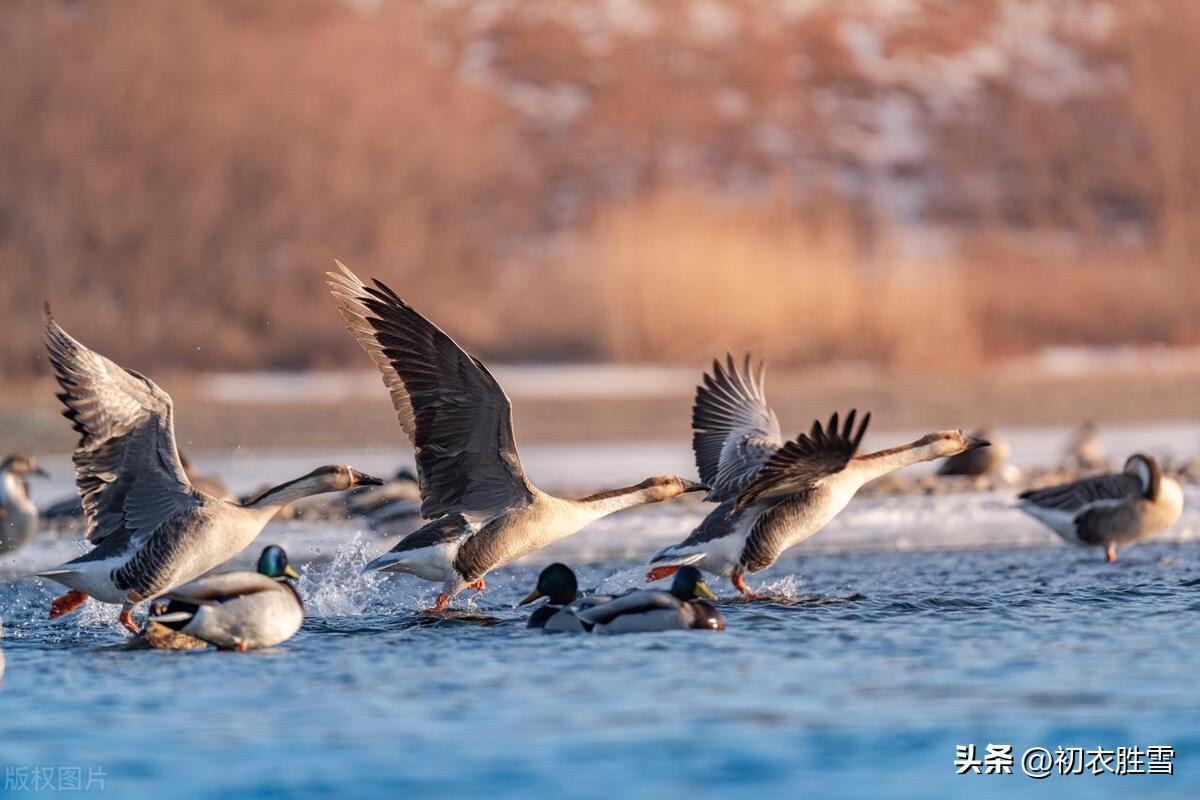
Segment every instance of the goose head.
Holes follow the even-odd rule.
[[[715,601],[716,597],[706,584],[701,573],[696,567],[688,565],[680,568],[675,575],[670,591],[673,596],[682,601],[692,601],[699,597]]]
[[[1141,484],[1143,495],[1148,499],[1154,500],[1158,495],[1162,482],[1162,470],[1156,459],[1149,455],[1142,453],[1135,453],[1129,457],[1125,463],[1123,471],[1137,477]]]
[[[929,458],[949,457],[990,445],[990,441],[977,434],[967,435],[960,430],[950,430],[930,433],[913,443],[914,449],[924,449],[927,453]]]
[[[708,486],[674,475],[662,475],[648,478],[636,486],[646,502],[657,502],[672,499],[684,493],[702,491],[708,491]]]
[[[285,578],[300,579],[299,574],[290,566],[287,555],[283,548],[276,545],[268,545],[261,553],[257,566],[257,572],[267,577],[278,580]]]
[[[536,586],[518,605],[526,605],[542,597],[547,597],[552,605],[562,606],[567,605],[574,601],[578,595],[578,586],[577,579],[573,571],[567,566],[561,563],[554,563],[543,569],[538,578]]]
[[[0,464],[0,473],[6,473],[18,476],[36,475],[45,478],[49,477],[48,473],[37,464],[34,456],[14,455],[7,456]]]

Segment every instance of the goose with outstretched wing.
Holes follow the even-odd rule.
[[[73,455],[77,487],[88,525],[87,539],[95,547],[80,557],[39,573],[71,589],[52,603],[50,617],[58,617],[81,606],[91,596],[102,602],[122,605],[120,620],[129,631],[138,632],[131,613],[137,604],[161,595],[223,564],[252,542],[282,506],[308,495],[382,483],[345,465],[330,465],[265,491],[242,506],[208,494],[191,484],[181,462],[174,433],[173,404],[168,394],[143,375],[125,369],[81,344],[58,325],[47,306],[45,316],[46,345],[67,417],[80,437]]]
[[[1183,492],[1178,482],[1163,473],[1157,461],[1149,455],[1137,453],[1127,459],[1123,472],[1090,477],[1058,486],[1023,492],[1020,497],[1019,509],[1043,523],[1067,542],[1083,546],[1104,547],[1107,561],[1116,562],[1117,548],[1148,537],[1178,521],[1183,509]]]
[[[825,425],[816,420],[810,431],[787,443],[782,441],[776,416],[765,400],[763,363],[753,364],[748,353],[739,364],[728,354],[724,363],[716,360],[698,388],[693,409],[693,447],[701,479],[710,486],[708,499],[720,503],[687,538],[654,554],[647,577],[652,581],[672,574],[686,564],[729,578],[739,592],[752,596],[743,575],[770,567],[786,549],[814,535],[839,513],[862,486],[872,480],[909,465],[953,455],[989,444],[981,438],[964,436],[960,430],[932,433],[904,446],[859,456],[858,449],[871,418],[868,413],[859,420],[854,409],[842,421],[835,412]]]
[[[430,522],[401,540],[392,550],[369,563],[365,569],[408,573],[442,585],[434,611],[442,611],[454,595],[467,588],[483,591],[486,573],[578,531],[595,520],[622,509],[669,499],[706,487],[673,475],[655,476],[639,483],[576,500],[559,498],[541,491],[526,477],[515,447],[510,400],[487,368],[378,279],[368,286],[338,261],[338,271],[328,273],[330,289],[349,331],[379,369],[403,430],[414,447],[423,517]]]

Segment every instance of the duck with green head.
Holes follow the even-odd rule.
[[[247,650],[273,646],[287,640],[298,631],[303,621],[303,601],[290,580],[298,580],[300,576],[290,565],[285,551],[279,546],[271,545],[262,550],[256,572],[232,572],[207,576],[178,588],[156,602],[150,619],[224,649]]]
[[[726,625],[723,617],[709,601],[715,600],[715,596],[705,583],[702,574],[695,567],[684,566],[677,571],[669,591],[653,590],[638,590],[616,598],[606,603],[579,610],[576,614],[582,623],[597,633],[623,633],[697,629],[704,630],[724,630]]]
[[[614,598],[610,595],[591,595],[580,597],[577,578],[569,567],[561,563],[554,563],[543,569],[539,576],[536,587],[518,605],[526,605],[544,597],[549,601],[534,610],[528,622],[528,627],[558,632],[586,632],[591,630],[591,625],[583,623],[576,615],[580,610],[609,602]]]

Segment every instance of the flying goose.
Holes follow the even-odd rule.
[[[261,552],[256,572],[239,571],[206,576],[179,587],[156,601],[149,619],[222,648],[242,651],[274,646],[292,637],[302,625],[304,615],[302,598],[288,579],[298,580],[299,576],[289,565],[285,551],[280,546],[270,545]]]
[[[251,543],[283,505],[309,495],[381,482],[344,465],[329,465],[270,489],[241,505],[205,494],[190,483],[183,469],[176,446],[171,397],[150,380],[90,350],[66,333],[52,318],[48,305],[45,314],[46,342],[50,360],[62,392],[57,395],[80,438],[73,456],[77,483],[88,525],[87,539],[96,546],[90,552],[39,574],[71,588],[51,605],[50,618],[58,617],[82,605],[91,596],[104,603],[122,604],[121,623],[133,633],[138,631],[130,613],[138,603],[161,595],[221,565]]]
[[[1145,538],[1171,525],[1180,517],[1183,506],[1183,492],[1178,482],[1164,474],[1156,460],[1148,455],[1139,453],[1128,457],[1122,473],[1112,473],[1086,478],[1059,486],[1023,492],[1020,496],[1020,509],[1045,524],[1066,541],[1083,546],[1105,547],[1106,561],[1115,563],[1117,548]]]
[[[836,412],[825,426],[815,421],[810,432],[784,444],[776,414],[768,407],[764,392],[765,365],[760,362],[752,368],[749,353],[739,367],[730,354],[723,365],[716,360],[698,388],[693,408],[693,448],[701,480],[711,488],[706,499],[720,503],[684,541],[660,550],[651,560],[650,581],[666,577],[688,563],[715,575],[728,576],[737,591],[753,597],[742,576],[770,567],[783,551],[815,534],[843,509],[858,490],[868,482],[906,466],[987,446],[987,440],[965,436],[959,430],[931,433],[909,444],[865,455],[856,454],[870,419],[869,412],[856,427],[856,411],[851,410],[842,425]]]
[[[510,400],[482,362],[469,354],[378,279],[369,287],[338,261],[339,272],[328,272],[330,289],[351,333],[379,368],[404,432],[414,446],[421,500],[421,515],[430,522],[402,539],[392,550],[369,563],[364,570],[402,571],[443,585],[433,610],[443,611],[452,596],[469,587],[482,592],[486,573],[576,532],[597,519],[626,508],[670,499],[705,487],[672,475],[649,478],[641,483],[570,501],[543,492],[527,480],[515,447]]]
[[[640,590],[617,597],[606,603],[579,609],[574,615],[593,632],[606,634],[694,629],[709,630],[724,630],[726,626],[723,616],[708,602],[697,598],[716,599],[704,582],[701,573],[694,566],[684,566],[676,572],[670,591]]]
[[[0,462],[0,553],[10,552],[24,545],[37,527],[39,518],[38,509],[30,497],[29,488],[26,477],[30,475],[48,477],[46,472],[37,465],[33,456],[11,455]]]
[[[554,563],[543,569],[534,588],[518,605],[527,605],[543,597],[549,601],[533,610],[526,627],[539,628],[553,632],[586,632],[592,630],[592,625],[583,623],[577,615],[581,610],[609,602],[615,598],[611,595],[591,595],[579,597],[578,582],[574,572],[564,564]]]

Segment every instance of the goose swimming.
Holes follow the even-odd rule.
[[[1112,473],[1086,478],[1058,486],[1023,492],[1020,496],[1020,509],[1045,524],[1067,542],[1084,546],[1104,547],[1107,562],[1116,562],[1117,548],[1148,537],[1178,521],[1183,509],[1183,492],[1178,482],[1162,473],[1161,467],[1153,457],[1139,453],[1128,457],[1122,473]]]
[[[243,505],[210,496],[189,483],[176,447],[171,397],[149,379],[90,350],[66,333],[52,318],[48,305],[45,312],[46,346],[61,392],[58,397],[80,438],[73,455],[77,483],[88,525],[87,540],[96,546],[84,555],[38,574],[67,586],[71,591],[53,601],[49,616],[56,618],[82,605],[91,596],[104,603],[121,604],[121,624],[137,634],[131,613],[136,604],[160,596],[223,564],[252,542],[282,506],[308,495],[382,483],[346,465],[329,465],[265,491]]]
[[[207,576],[175,589],[156,601],[149,619],[224,649],[248,650],[274,646],[291,638],[301,627],[304,615],[302,598],[288,579],[299,580],[299,576],[289,564],[285,551],[276,545],[270,545],[261,552],[256,572],[239,571]]]
[[[730,354],[723,365],[717,360],[698,388],[693,408],[693,449],[702,481],[710,487],[707,499],[720,503],[684,541],[660,550],[651,560],[650,581],[666,577],[688,563],[710,573],[728,577],[739,592],[755,597],[744,582],[744,575],[770,567],[783,551],[815,534],[843,509],[858,490],[868,482],[909,465],[953,455],[988,445],[987,440],[965,436],[958,430],[931,433],[909,444],[865,455],[856,454],[871,417],[868,412],[856,427],[856,411],[851,410],[842,425],[836,412],[825,426],[815,421],[810,432],[784,444],[776,415],[766,403],[764,388],[765,365],[761,362],[752,369],[749,353],[739,368]]]
[[[697,629],[704,630],[725,630],[726,624],[723,617],[708,600],[715,600],[715,596],[704,582],[701,573],[693,566],[684,566],[676,572],[670,591],[652,590],[638,590],[615,598],[608,602],[577,610],[574,615],[594,633],[607,634]]]
[[[442,585],[434,610],[444,610],[451,597],[467,588],[484,590],[486,573],[574,533],[594,521],[622,509],[665,500],[706,488],[673,475],[648,478],[640,483],[575,500],[558,498],[540,490],[526,478],[515,446],[510,400],[487,368],[378,279],[369,287],[338,261],[339,272],[329,272],[329,285],[350,332],[380,370],[403,430],[415,448],[422,516],[431,521],[404,538],[389,552],[369,563],[364,570],[405,572]]]
[[[24,545],[38,526],[39,517],[37,505],[32,501],[26,477],[32,475],[48,477],[47,473],[38,465],[32,456],[10,455],[0,462],[0,553],[10,552]]]

